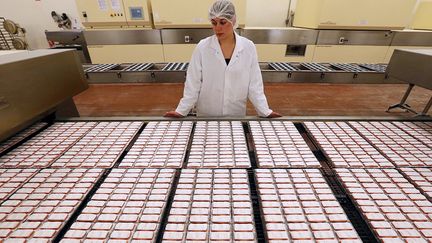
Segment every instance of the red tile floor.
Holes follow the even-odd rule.
[[[412,116],[412,114],[397,110],[387,114],[386,110],[388,106],[399,102],[408,85],[400,84],[321,84],[265,83],[265,91],[270,107],[285,116]],[[74,99],[81,116],[161,116],[167,111],[175,108],[183,93],[183,84],[179,83],[151,84],[96,84],[90,85],[89,89],[78,95]],[[432,94],[432,91],[415,86],[408,100],[408,104],[417,111],[422,111]],[[249,103],[247,114],[252,116],[256,114],[253,108]]]

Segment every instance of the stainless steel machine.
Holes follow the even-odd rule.
[[[75,49],[79,56],[82,63],[92,63],[92,62],[83,30],[63,30],[61,31],[45,31],[45,34],[48,41],[51,49]]]
[[[390,61],[387,71],[388,76],[401,80],[409,84],[408,88],[400,102],[400,103],[389,107],[388,110],[399,108],[412,112],[420,116],[426,116],[432,104],[432,94],[423,111],[419,113],[413,110],[406,102],[414,86],[417,86],[428,89],[432,91],[432,83],[430,79],[432,76],[432,49],[419,49],[415,50],[403,49],[396,49]]]
[[[3,75],[0,79],[0,115],[1,119],[0,132],[0,140],[3,140],[39,119],[58,110],[58,115],[77,116],[78,112],[73,102],[72,97],[85,90],[88,86],[78,56],[73,50],[38,50],[37,51],[23,52],[0,56],[0,71]]]

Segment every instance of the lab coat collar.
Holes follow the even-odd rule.
[[[236,40],[234,51],[231,58],[230,63],[230,64],[236,61],[244,47],[243,41],[242,40],[240,36],[234,31],[235,37],[235,42]],[[221,61],[225,62],[220,45],[216,36],[217,35],[213,35],[211,40],[210,47],[215,50],[215,55],[217,55]]]

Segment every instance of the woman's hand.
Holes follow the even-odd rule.
[[[270,115],[267,116],[267,118],[275,118],[282,117],[282,115],[278,113],[273,111]]]
[[[164,117],[173,118],[183,118],[184,116],[179,113],[175,111],[168,111],[170,112],[166,112],[164,116]]]

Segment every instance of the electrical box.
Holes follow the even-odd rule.
[[[301,27],[317,29],[347,29],[390,30],[404,29],[409,23],[417,0],[326,0],[298,0],[295,13],[293,26],[297,27]]]
[[[184,0],[180,1],[166,0],[151,0],[151,3],[155,28],[207,28],[211,27],[210,21],[208,19],[208,10],[214,2],[214,0]],[[246,0],[232,0],[235,6],[239,27],[244,27],[246,18]]]
[[[150,8],[148,0],[76,0],[77,6],[83,26],[87,28],[113,28],[136,27],[151,27]]]
[[[432,1],[424,1],[419,3],[419,5],[415,15],[414,18],[412,25],[412,29],[427,30],[432,30]]]

